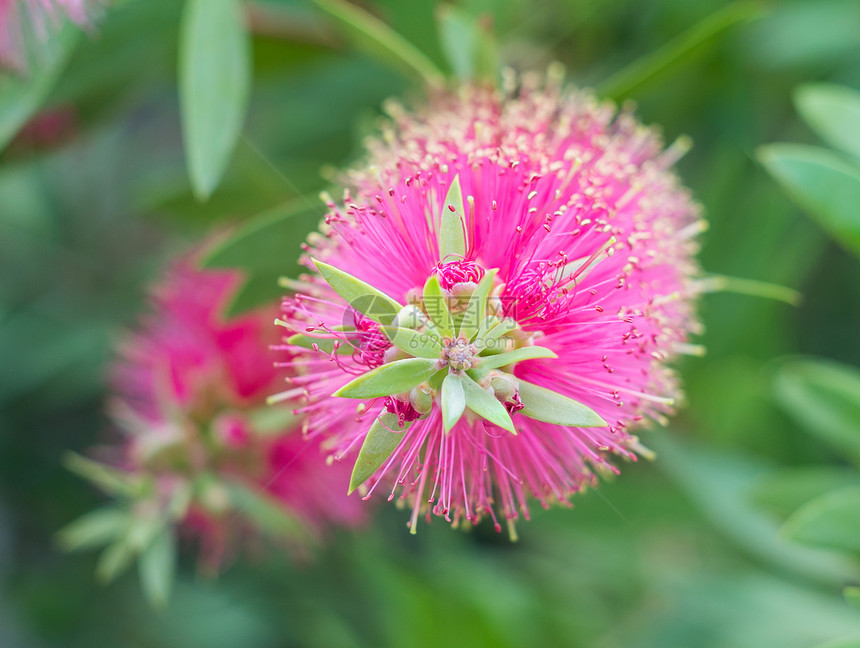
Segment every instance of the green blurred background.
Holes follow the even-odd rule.
[[[643,122],[661,124],[668,141],[687,133],[696,146],[679,164],[679,173],[705,207],[710,224],[701,258],[706,271],[788,285],[805,295],[800,307],[729,293],[709,295],[701,303],[708,354],[682,365],[689,400],[667,430],[645,431],[641,440],[658,451],[658,460],[622,466],[622,476],[575,500],[573,508],[538,512],[514,544],[482,527],[463,534],[437,519],[410,537],[404,511],[377,506],[375,523],[354,534],[340,532],[307,563],[296,565],[285,554],[244,557],[216,580],[196,576],[193,554],[183,555],[178,586],[167,610],[151,612],[132,573],[105,589],[93,581],[94,554],[64,555],[55,548],[54,532],[101,501],[100,494],[60,466],[66,449],[82,451],[111,437],[104,411],[104,373],[113,342],[143,307],[144,288],[169,258],[218,225],[233,225],[298,199],[294,189],[315,199],[327,170],[354,161],[387,96],[419,96],[418,84],[349,46],[326,16],[307,2],[254,2],[254,81],[244,133],[221,184],[206,203],[194,199],[185,167],[177,90],[177,44],[182,5],[178,0],[125,0],[110,8],[95,28],[81,38],[45,105],[66,123],[59,137],[19,134],[0,159],[0,647],[48,646],[209,648],[301,646],[565,646],[605,648],[802,648],[860,634],[860,611],[843,598],[843,586],[860,583],[860,564],[847,554],[809,548],[781,537],[779,526],[807,495],[791,492],[792,476],[821,466],[846,484],[860,483],[860,474],[833,448],[809,434],[779,407],[773,384],[786,355],[813,354],[860,366],[860,263],[792,204],[754,157],[758,146],[776,141],[818,142],[796,113],[791,94],[803,82],[828,81],[860,88],[860,4],[855,0],[818,0],[740,5],[748,16],[691,47],[684,56],[629,89]],[[469,15],[491,17],[503,61],[517,69],[544,69],[550,61],[563,61],[573,84],[596,85],[725,8],[718,0],[465,0],[459,5]],[[446,64],[434,26],[434,2],[381,0],[364,4],[441,66]],[[290,221],[279,242],[284,267],[260,269],[263,275],[293,272],[299,245],[318,217],[303,213]]]

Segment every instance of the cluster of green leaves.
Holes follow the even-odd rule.
[[[860,255],[860,217],[856,208],[860,203],[860,92],[849,87],[832,84],[811,84],[798,87],[794,98],[797,109],[808,125],[827,143],[836,150],[815,146],[783,143],[764,146],[758,150],[758,158],[794,201],[811,215],[838,243],[854,253]]]
[[[432,396],[438,395],[444,429],[447,434],[468,409],[476,415],[516,435],[515,424],[503,403],[481,384],[488,380],[490,371],[503,368],[510,373],[516,363],[533,359],[558,357],[549,348],[538,346],[500,345],[518,326],[515,321],[492,314],[489,305],[497,270],[489,270],[476,285],[463,309],[453,309],[435,274],[429,277],[423,289],[423,310],[413,305],[406,306],[363,281],[331,265],[315,260],[318,271],[346,304],[375,322],[393,345],[406,357],[389,361],[355,378],[335,392],[334,396],[357,399],[370,399],[405,394],[425,383]],[[602,428],[607,423],[590,408],[559,393],[519,379],[519,395],[523,404],[520,415],[559,425]],[[372,425],[359,452],[350,483],[350,493],[362,484],[389,459],[412,422],[399,422],[393,414],[383,411]],[[465,209],[459,178],[455,177],[448,190],[439,216],[438,248],[440,262],[464,258],[467,251]],[[452,367],[446,360],[446,350],[457,343],[474,356],[468,367]],[[289,343],[308,348],[314,343],[313,338],[297,333],[289,339]],[[333,349],[325,348],[320,351],[331,353]]]
[[[136,560],[142,589],[147,600],[158,609],[166,606],[173,590],[177,568],[177,529],[186,518],[191,505],[203,508],[228,527],[248,524],[269,538],[278,539],[287,538],[295,542],[307,541],[307,527],[277,501],[264,492],[251,490],[239,480],[219,477],[210,472],[199,473],[191,480],[176,479],[169,494],[160,492],[154,475],[143,472],[126,472],[69,452],[64,462],[67,468],[113,499],[112,503],[85,514],[58,531],[57,541],[60,548],[66,552],[84,551],[103,548],[95,568],[96,577],[103,585],[112,582],[124,573]]]
[[[114,580],[137,559],[141,585],[146,596],[153,605],[163,607],[167,602],[172,587],[176,569],[176,550],[175,523],[186,515],[191,499],[191,491],[186,488],[178,488],[164,506],[158,502],[153,482],[138,475],[129,474],[71,453],[66,459],[66,467],[93,484],[118,501],[114,504],[89,512],[63,528],[57,536],[60,547],[66,551],[81,551],[104,547],[96,567],[96,577],[105,584]]]
[[[757,501],[780,515],[789,515],[781,530],[784,537],[805,545],[840,551],[860,557],[860,423],[860,369],[834,361],[812,357],[787,359],[775,370],[774,395],[783,409],[806,430],[852,464],[853,468],[837,465],[783,469],[760,484],[756,491]],[[811,84],[798,87],[794,97],[797,110],[810,127],[836,151],[811,145],[773,144],[759,148],[758,158],[790,196],[805,210],[844,248],[860,258],[860,120],[860,92],[847,87],[831,84]],[[849,585],[844,591],[846,599],[860,605],[860,589]],[[859,641],[832,644],[849,648],[860,645]]]

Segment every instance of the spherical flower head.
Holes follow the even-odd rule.
[[[60,28],[65,20],[69,20],[80,26],[88,25],[89,19],[89,5],[93,4],[91,0],[0,0],[0,66],[19,71],[26,70],[29,56],[36,45],[42,45],[50,38],[51,34]]]
[[[325,196],[329,210],[321,233],[309,237],[304,264],[312,271],[294,284],[296,295],[285,299],[282,324],[291,332],[281,349],[294,354],[300,375],[290,379],[303,390],[309,434],[324,438],[336,461],[355,462],[351,487],[396,498],[411,509],[411,531],[422,514],[471,524],[488,515],[500,530],[502,521],[528,515],[531,498],[546,508],[596,483],[596,474],[618,472],[612,457],[633,460],[647,451],[632,433],[643,421],[663,419],[680,393],[669,363],[699,326],[694,315],[696,234],[703,229],[699,210],[670,168],[686,147],[682,141],[664,150],[658,134],[585,91],[563,88],[555,76],[544,80],[529,76],[503,91],[470,86],[436,97],[413,114],[394,104],[388,110],[392,119],[378,139],[370,140],[367,164],[348,173],[342,205]],[[365,362],[369,348],[382,364]],[[355,326],[356,316],[376,326]]]
[[[170,511],[184,532],[200,537],[204,563],[216,567],[236,545],[236,535],[255,537],[259,520],[244,521],[242,512],[262,502],[293,521],[297,531],[287,541],[299,550],[333,524],[353,525],[362,521],[362,506],[345,496],[346,467],[327,468],[318,439],[307,442],[289,403],[267,406],[266,400],[283,378],[270,348],[275,338],[271,324],[275,309],[264,309],[230,319],[221,316],[239,279],[234,272],[196,270],[191,259],[176,264],[152,293],[152,309],[142,320],[138,330],[125,341],[113,370],[116,398],[111,411],[128,436],[121,467],[129,473],[151,482],[152,508]]]

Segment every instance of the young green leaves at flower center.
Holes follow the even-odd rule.
[[[393,346],[385,352],[384,363],[350,380],[332,395],[363,400],[385,398],[385,407],[365,440],[372,448],[362,448],[349,490],[360,485],[395,452],[410,424],[420,418],[427,418],[438,405],[445,434],[449,433],[464,416],[473,425],[481,420],[517,435],[512,413],[554,424],[585,427],[607,424],[588,407],[547,389],[521,381],[513,373],[517,363],[537,359],[558,357],[551,349],[540,345],[511,318],[503,317],[495,293],[497,270],[485,270],[472,261],[457,260],[436,266],[420,293],[406,306],[355,277],[320,261],[315,262],[322,276],[352,308],[374,322]],[[465,249],[462,199],[441,223],[440,252],[453,248],[450,254],[462,255]],[[372,303],[385,305],[385,314],[374,312],[364,306]],[[290,337],[290,344],[306,345],[302,335]],[[459,186],[445,198],[459,197]]]

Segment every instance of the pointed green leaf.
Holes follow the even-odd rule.
[[[496,82],[501,68],[498,55],[498,48],[492,33],[483,21],[452,5],[446,4],[437,7],[436,16],[441,46],[450,66],[458,80],[476,80]]]
[[[422,332],[411,329],[394,327],[382,326],[381,329],[393,344],[408,354],[421,358],[432,359],[439,359],[442,352],[442,346],[440,341]]]
[[[232,317],[265,304],[270,304],[284,294],[284,288],[277,283],[281,276],[296,277],[307,270],[298,263],[300,247],[308,234],[317,228],[320,218],[319,214],[303,200],[292,200],[265,211],[245,221],[227,236],[220,239],[205,250],[199,263],[202,268],[231,268],[240,270],[242,282],[231,296],[224,308],[224,317]]]
[[[440,395],[444,429],[447,434],[450,431],[461,417],[464,412],[466,405],[465,393],[463,384],[464,380],[462,376],[458,374],[449,373],[444,379],[442,385]]]
[[[757,157],[773,177],[782,185],[786,192],[798,205],[804,209],[837,241],[856,255],[860,255],[860,212],[856,209],[860,201],[860,167],[850,164],[834,152],[818,147],[789,144],[774,144],[758,148]]]
[[[517,329],[517,323],[511,318],[507,317],[503,319],[495,318],[490,327],[485,329],[483,325],[474,338],[474,343],[480,353],[499,353],[511,350],[512,342],[509,338],[503,338]],[[485,318],[486,322],[490,318]]]
[[[437,6],[436,10],[437,26],[441,45],[446,58],[456,78],[462,81],[476,79],[475,67],[478,44],[476,38],[475,20],[461,9],[447,4]]]
[[[134,557],[135,553],[131,544],[125,539],[121,539],[107,547],[100,555],[96,565],[95,573],[96,577],[101,583],[106,584],[110,583],[129,567]]]
[[[443,204],[440,223],[439,238],[440,261],[445,261],[447,257],[452,256],[459,258],[465,257],[466,251],[465,231],[466,223],[463,198],[458,174],[451,183]]]
[[[253,434],[256,438],[263,439],[282,436],[286,431],[297,429],[300,423],[301,417],[293,413],[293,408],[289,406],[277,405],[265,405],[254,409],[244,411],[250,422]]]
[[[324,353],[331,354],[334,350],[334,344],[336,340],[332,338],[322,338],[301,334],[295,334],[286,339],[286,344],[312,350],[315,344],[319,350]],[[340,344],[337,350],[337,355],[351,355],[355,350],[353,346],[341,339]]]
[[[755,18],[761,11],[753,4],[741,1],[729,4],[709,16],[656,50],[640,58],[602,82],[597,88],[599,95],[616,101],[627,98],[642,87],[688,61],[693,52],[714,42],[737,24]]]
[[[417,74],[428,86],[440,86],[444,84],[444,77],[436,65],[411,43],[380,20],[357,6],[343,0],[313,0],[314,3],[339,21],[347,30],[348,35],[355,41],[357,45],[382,62],[405,74],[408,78],[412,78]]]
[[[133,497],[140,492],[140,482],[128,474],[106,465],[89,459],[72,452],[67,452],[63,458],[63,464],[67,469],[90,482],[109,494],[128,497]]]
[[[516,429],[512,420],[504,405],[494,396],[484,389],[468,375],[462,375],[462,383],[467,407],[480,416],[516,435]]]
[[[391,455],[396,449],[404,437],[403,433],[411,426],[412,422],[407,422],[401,427],[398,423],[398,416],[385,410],[373,423],[361,447],[351,476],[348,493],[349,495],[358,487],[369,479],[376,471]]]
[[[767,473],[750,491],[751,501],[784,518],[816,498],[829,492],[851,487],[860,487],[860,474],[855,468],[828,465],[824,466],[809,466],[786,468]]]
[[[56,538],[59,545],[63,550],[68,552],[89,549],[104,545],[123,536],[128,529],[130,517],[128,512],[119,508],[111,507],[96,510],[88,513],[76,519],[58,532]]]
[[[558,358],[557,354],[546,347],[534,345],[495,355],[481,356],[477,368],[483,371],[501,367],[518,362],[531,359],[546,358]]]
[[[520,380],[519,394],[524,406],[518,414],[537,420],[559,425],[582,427],[604,427],[608,424],[595,412],[590,408],[572,399],[551,390]]]
[[[363,281],[335,267],[318,260],[314,259],[314,263],[323,277],[336,292],[354,309],[379,324],[389,325],[400,311],[402,307],[397,301]]]
[[[454,327],[446,296],[442,292],[437,276],[434,274],[429,278],[425,284],[423,292],[423,298],[424,306],[430,318],[435,325],[442,337],[453,338]]]
[[[354,379],[336,391],[333,395],[340,397],[358,399],[366,399],[387,396],[405,392],[425,381],[440,369],[438,359],[410,358],[384,364]]]
[[[794,99],[797,110],[814,131],[828,144],[847,153],[860,161],[860,92],[846,86],[827,83],[802,84],[795,92]]]
[[[144,594],[153,607],[162,608],[167,604],[175,579],[176,565],[176,540],[173,529],[169,527],[164,527],[141,554],[138,560],[138,567],[141,584]]]
[[[179,59],[180,104],[183,136],[189,173],[194,192],[198,199],[206,199],[217,186],[227,166],[241,132],[251,88],[251,46],[239,0],[188,0],[182,19]]]
[[[298,518],[282,505],[282,502],[271,495],[263,489],[252,490],[240,482],[236,481],[225,484],[227,491],[236,510],[236,514],[244,517],[251,521],[256,527],[275,538],[301,539],[309,537],[305,526]]]
[[[838,550],[860,553],[860,498],[860,488],[849,488],[824,495],[815,499],[802,507],[787,520],[781,531],[784,536],[799,543]]]
[[[495,277],[497,273],[497,269],[492,269],[487,272],[478,284],[471,296],[468,304],[461,321],[459,332],[459,336],[468,340],[472,340],[478,332],[485,319],[487,303],[491,291],[493,287]]]
[[[774,392],[777,400],[784,410],[808,431],[856,463],[860,465],[860,369],[825,359],[809,358],[798,358],[784,362],[777,371],[774,383]]]
[[[334,339],[326,338],[321,338],[300,334],[295,334],[286,339],[286,343],[289,345],[311,350],[315,347],[322,352],[329,354],[334,351]],[[350,347],[346,345],[348,349]]]
[[[444,379],[448,374],[448,370],[447,366],[442,368],[430,377],[427,382],[431,389],[437,392],[440,392]]]
[[[181,521],[185,519],[194,496],[194,489],[191,481],[183,481],[176,486],[170,496],[167,509],[168,519],[174,521]],[[291,414],[290,408],[278,407],[266,407],[266,409],[282,415],[285,410]],[[258,421],[251,412],[250,417],[256,426]],[[293,414],[291,421],[295,422],[296,418]],[[283,431],[285,426],[280,429]]]

